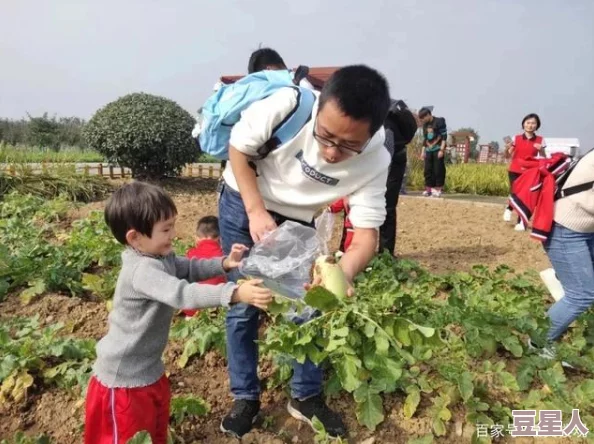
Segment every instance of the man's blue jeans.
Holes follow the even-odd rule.
[[[260,310],[250,305],[240,303],[232,306],[228,311],[226,319],[227,349],[228,368],[232,394],[235,399],[258,400],[260,393],[260,382],[257,375],[258,357],[258,346],[256,342],[258,335],[258,322]],[[249,221],[240,194],[223,183],[219,201],[219,225],[223,250],[225,254],[229,253],[233,244],[240,243],[252,248],[253,243],[249,230]],[[292,398],[302,399],[317,395],[322,391],[323,370],[307,359],[304,364],[293,363],[294,374],[291,383]],[[278,214],[270,213],[278,225],[288,219]],[[237,271],[229,275],[231,281],[235,281],[241,277]]]
[[[551,234],[545,245],[545,249],[552,264],[556,274],[563,287],[565,296],[553,305],[548,312],[551,323],[551,327],[548,334],[548,339],[552,341],[558,339],[575,319],[589,308],[594,302],[594,233],[578,233],[559,224],[555,223]]]

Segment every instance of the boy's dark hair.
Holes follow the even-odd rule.
[[[217,216],[205,216],[198,221],[196,229],[196,235],[203,238],[215,238],[220,236],[219,226],[219,222]]]
[[[114,192],[107,203],[104,214],[105,221],[116,239],[121,243],[127,245],[126,234],[132,228],[145,236],[151,237],[154,225],[161,220],[165,220],[177,215],[177,209],[171,197],[160,187],[140,182],[134,182],[125,185]]]
[[[365,65],[353,65],[341,68],[330,77],[322,89],[319,101],[319,111],[328,102],[334,100],[344,114],[356,120],[368,120],[370,125],[370,135],[374,134],[384,123],[391,103],[388,84],[384,76],[377,71]]]
[[[250,74],[261,71],[266,69],[267,66],[274,65],[281,67],[286,69],[286,65],[284,61],[277,51],[273,49],[269,48],[260,48],[252,53],[249,60],[248,65],[248,74]]]
[[[421,108],[418,113],[418,117],[421,119],[422,119],[429,115],[432,115],[432,111],[427,108]]]
[[[523,118],[522,123],[522,130],[524,127],[524,125],[527,120],[532,119],[532,118],[536,120],[537,126],[536,125],[536,130],[539,130],[541,125],[541,121],[539,116],[535,113],[530,113]]]

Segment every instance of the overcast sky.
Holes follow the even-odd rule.
[[[529,112],[538,112],[543,120],[542,135],[553,137],[579,137],[584,148],[594,146],[594,124],[591,113],[594,102],[594,0],[391,0],[292,1],[278,0],[170,0],[102,0],[3,0],[0,17],[0,116],[15,118],[43,113],[90,118],[98,108],[126,93],[141,91],[170,97],[194,115],[221,74],[243,74],[250,52],[261,44],[277,49],[289,65],[332,66],[363,62],[384,72],[390,83],[393,98],[404,98],[413,108],[434,104],[434,114],[446,117],[450,130],[469,125],[478,130],[483,143],[519,132],[522,117]]]

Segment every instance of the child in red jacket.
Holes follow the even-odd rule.
[[[186,255],[188,258],[207,259],[224,256],[223,251],[220,245],[220,237],[218,219],[216,216],[207,216],[199,219],[196,230],[196,243],[195,247],[189,249]],[[227,282],[225,276],[222,275],[199,282],[203,284],[215,285]],[[199,310],[181,310],[188,318],[193,317]]]
[[[330,205],[329,210],[332,213],[337,213],[344,212],[344,221],[343,230],[340,247],[340,251],[346,252],[350,245],[352,241],[353,235],[353,226],[349,218],[349,214],[350,210],[348,203],[348,197],[344,197],[336,201]]]

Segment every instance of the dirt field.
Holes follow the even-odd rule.
[[[433,271],[465,270],[475,264],[507,264],[519,271],[530,269],[541,270],[549,266],[540,244],[529,239],[528,233],[514,233],[513,224],[505,224],[501,217],[503,208],[498,206],[441,200],[403,197],[399,206],[397,256],[417,260]],[[231,405],[224,359],[211,351],[203,359],[194,359],[183,371],[171,363],[181,352],[181,344],[171,344],[165,354],[174,394],[191,394],[204,397],[211,405],[211,414],[196,421],[188,421],[177,431],[185,442],[230,443],[238,441],[224,436],[219,432],[219,421]],[[11,436],[17,430],[25,430],[30,434],[42,432],[50,434],[58,444],[81,443],[81,436],[84,402],[58,389],[39,393],[33,392],[22,407],[0,413],[0,438]],[[23,308],[15,296],[0,305],[0,317],[29,316],[39,313],[44,323],[65,322],[77,337],[88,337],[99,339],[106,331],[106,311],[103,303],[95,303],[58,295],[48,295],[30,305]],[[330,404],[345,416],[350,432],[349,443],[402,443],[430,432],[431,423],[424,419],[404,419],[400,411],[403,398],[396,396],[385,400],[386,420],[373,434],[357,424],[352,404],[347,395],[331,400]],[[307,427],[289,418],[285,409],[286,395],[279,390],[263,392],[263,416],[268,418],[268,429],[258,428],[242,439],[243,443],[313,443],[313,434]],[[190,240],[193,236],[195,223],[199,217],[209,214],[216,214],[216,196],[212,191],[190,194],[174,188],[179,213],[177,230],[179,237]],[[469,442],[471,430],[463,426],[462,417],[453,421],[450,434],[438,442]],[[76,212],[80,217],[91,209],[101,208],[102,204],[93,204]],[[263,364],[262,373],[265,377],[269,367]],[[338,240],[338,227],[334,242]]]
[[[502,220],[503,209],[499,205],[403,196],[398,207],[398,221],[396,253],[399,257],[413,259],[421,263],[433,272],[464,270],[475,264],[495,265],[500,264],[508,264],[518,271],[529,269],[541,270],[550,266],[540,243],[530,239],[528,233],[518,233],[513,230],[514,224],[505,224]],[[176,197],[179,212],[177,230],[180,237],[186,238],[192,236],[196,219],[207,214],[216,214],[216,198],[210,195],[194,196],[181,196]],[[334,241],[338,246],[340,229],[337,225]]]

